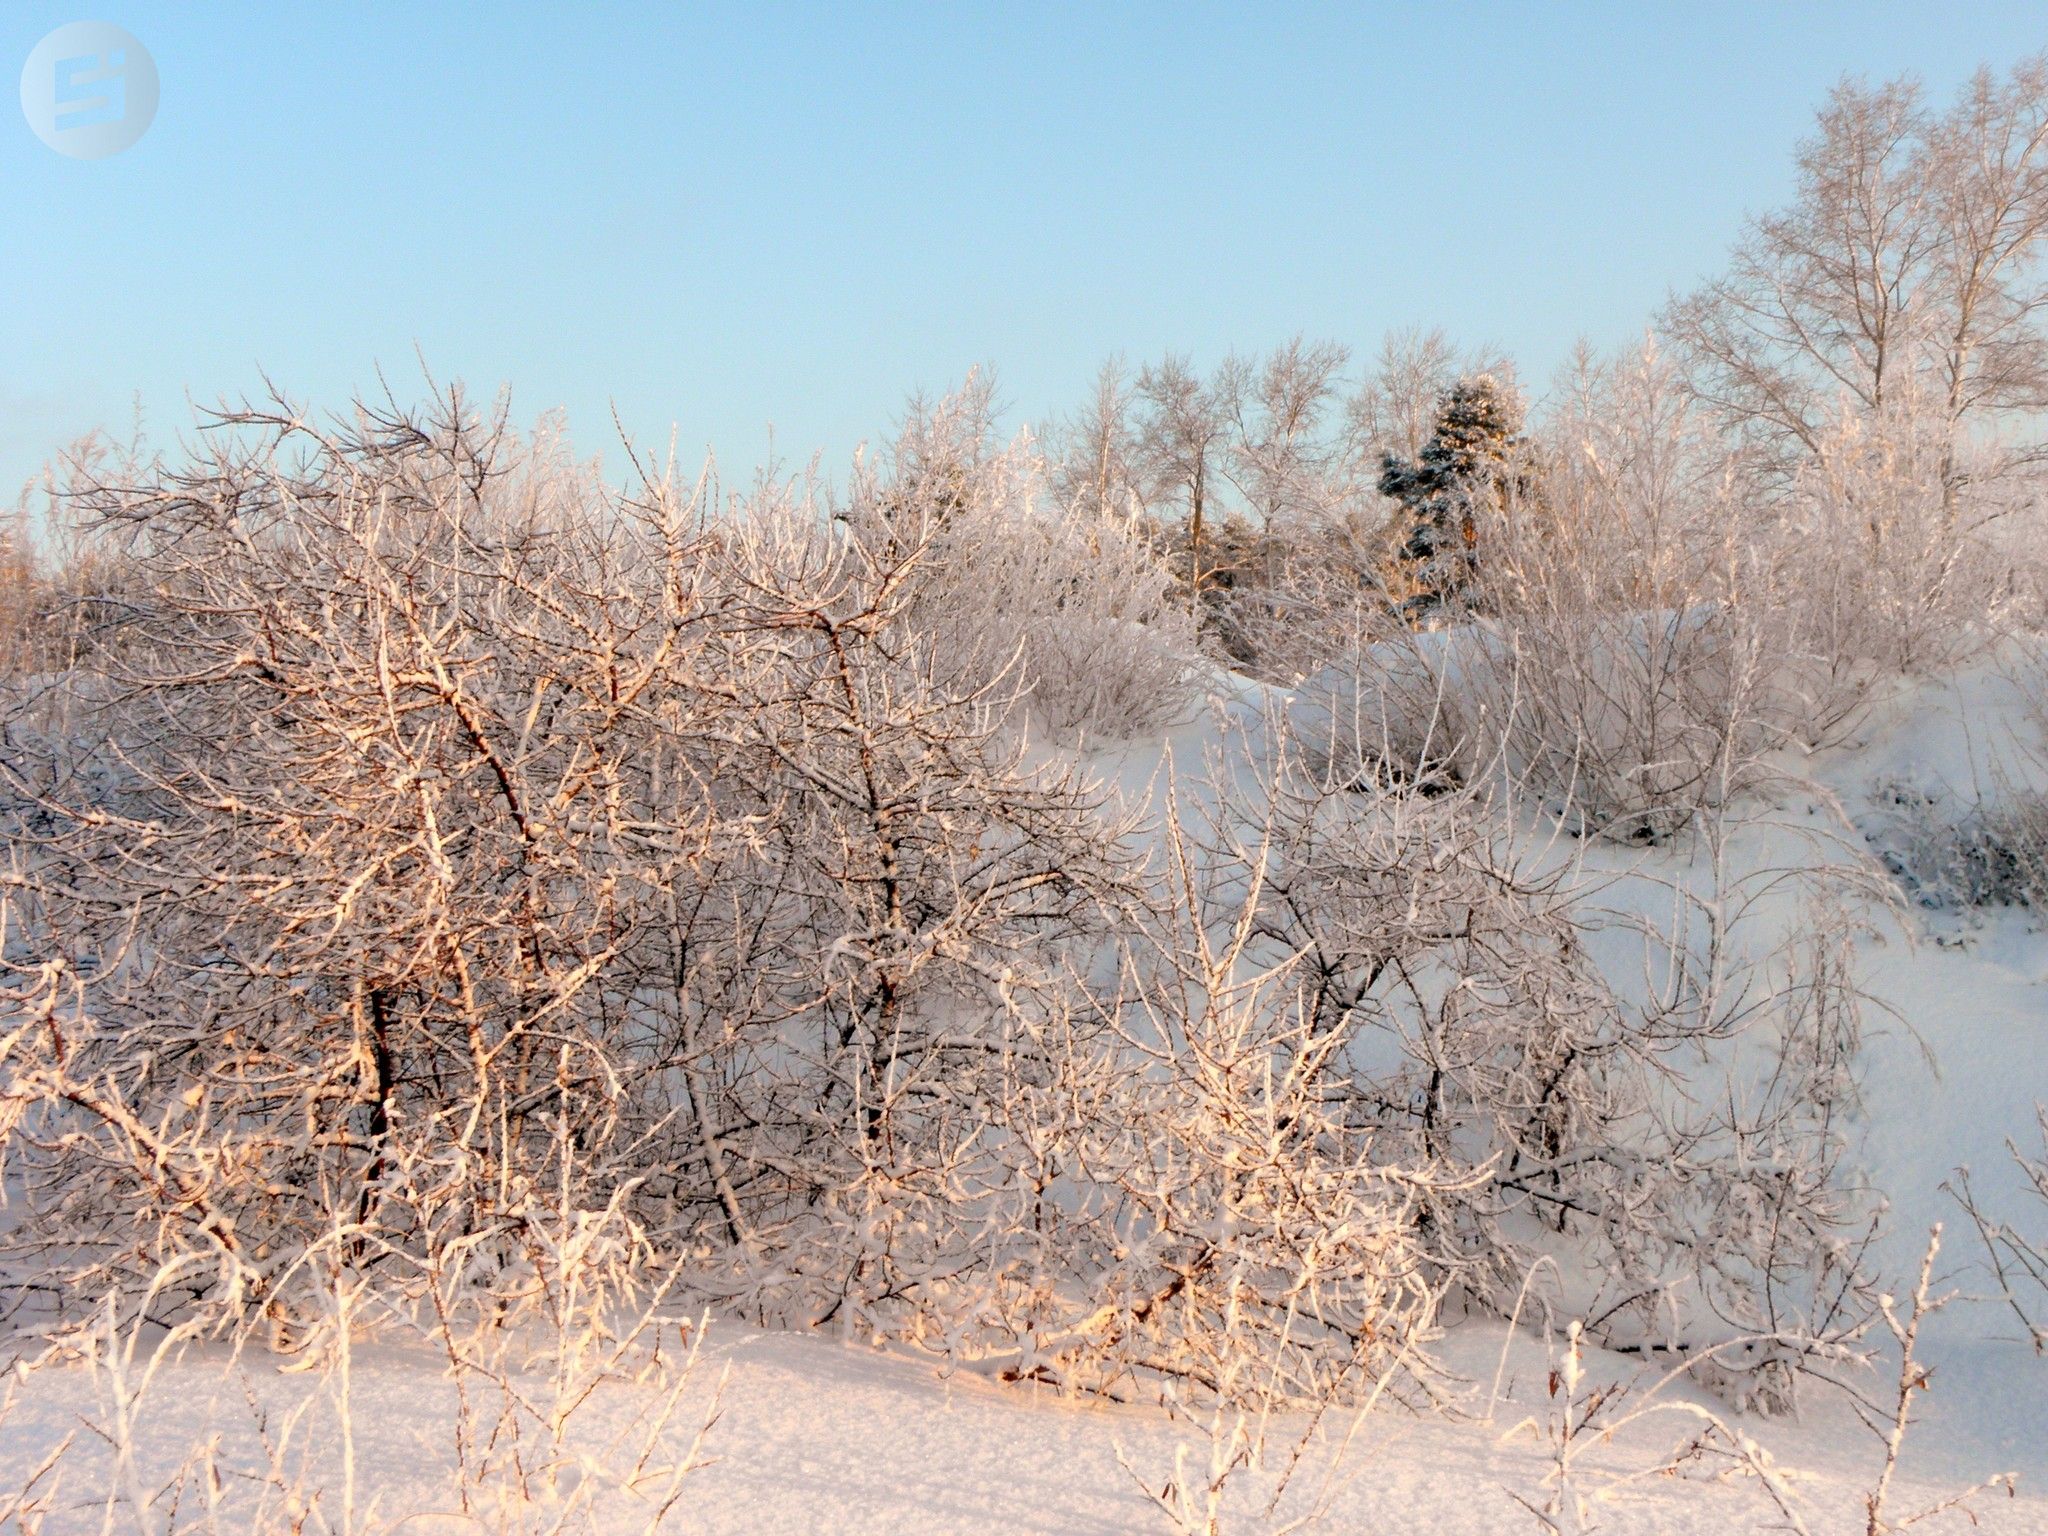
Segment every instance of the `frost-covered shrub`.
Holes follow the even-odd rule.
[[[972,380],[962,391],[910,413],[885,472],[857,474],[841,516],[871,544],[922,551],[907,597],[906,620],[946,674],[968,687],[1010,686],[1022,691],[1034,716],[1060,738],[1125,738],[1147,734],[1182,717],[1192,702],[1198,650],[1193,619],[1174,595],[1174,577],[1137,512],[1058,501],[1049,493],[1047,465],[1028,436],[1000,448],[993,443],[986,385]]]
[[[1961,1171],[1956,1186],[1950,1189],[1977,1228],[1989,1261],[1998,1297],[2015,1314],[2038,1355],[2048,1355],[2048,1105],[2037,1104],[2038,1151],[2010,1138],[2006,1144],[2021,1199],[2011,1207],[1988,1208],[1978,1197],[1967,1169]]]
[[[37,648],[35,642],[37,632],[46,619],[48,604],[47,581],[27,537],[25,516],[0,517],[0,676],[10,675],[27,667]]]
[[[1006,1372],[1119,1395],[1197,1390],[1249,1408],[1362,1399],[1388,1375],[1421,1375],[1447,1276],[1432,1260],[1423,1211],[1458,1178],[1429,1153],[1393,1158],[1348,1097],[1359,1020],[1314,1011],[1311,976],[1292,959],[1271,956],[1260,865],[1211,858],[1168,809],[1149,914],[1120,941],[1114,975],[1075,989],[1066,1009],[1031,1036],[1048,1044],[1043,1082],[1015,1100],[1002,1129],[1033,1199],[1014,1230],[1051,1240],[1020,1245],[1016,1287],[991,1309],[993,1358]]]
[[[1369,648],[1357,663],[1359,702],[1349,707],[1365,737],[1380,736],[1399,770],[1412,776],[1448,771],[1464,782],[1508,780],[1580,833],[1624,841],[1658,841],[1764,780],[1763,758],[1777,737],[1771,686],[1780,649],[1774,605],[1753,599],[1760,566],[1744,543],[1718,443],[1654,348],[1634,357],[1589,368],[1576,380],[1501,495],[1474,510],[1471,620]]]
[[[1780,715],[1789,731],[1810,746],[1824,745],[1851,736],[1888,678],[1951,667],[1982,651],[2015,598],[2013,555],[2000,536],[2006,508],[1992,492],[1981,494],[1949,484],[1943,449],[1907,418],[1884,427],[1848,420],[1836,426],[1784,495],[1765,509],[1757,531],[1773,562],[1766,596],[1780,605],[1785,625],[1779,671]]]
[[[1407,634],[1408,623],[1384,590],[1380,575],[1393,559],[1390,534],[1376,516],[1360,511],[1317,527],[1288,530],[1272,538],[1274,547],[1256,583],[1211,594],[1212,603],[1228,603],[1227,633],[1238,637],[1245,656],[1238,669],[1260,681],[1291,689],[1332,668],[1351,666],[1362,648]]]
[[[1780,965],[1729,952],[1726,916],[1703,906],[1639,969],[1673,979],[1651,999],[1609,985],[1570,890],[1523,867],[1487,787],[1451,757],[1372,778],[1291,736],[1230,748],[1207,783],[1165,787],[1148,825],[1016,726],[1034,675],[1007,643],[978,653],[966,551],[1002,560],[1044,535],[1005,490],[1023,470],[914,447],[831,515],[799,487],[771,484],[723,509],[665,482],[623,493],[451,403],[316,433],[297,412],[239,413],[208,454],[139,482],[81,488],[149,594],[69,676],[9,714],[0,1131],[21,1205],[0,1260],[37,1269],[56,1303],[140,1302],[168,1262],[186,1281],[165,1306],[211,1326],[265,1318],[287,1336],[318,1324],[334,1265],[392,1311],[463,1304],[488,1317],[546,1293],[570,1234],[607,1231],[606,1259],[754,1317],[908,1340],[967,1364],[1122,1395],[1181,1382],[1238,1402],[1327,1401],[1414,1366],[1444,1302],[1500,1310],[1537,1256],[1571,1259],[1603,1338],[1681,1348],[1784,1317],[1790,1287],[1828,1274],[1840,1206],[1828,1172],[1854,1023],[1832,955]],[[1085,577],[1066,552],[1003,578],[1013,601],[1058,606]],[[1704,1059],[1733,1086],[1696,1101],[1678,1088]],[[1104,578],[1099,597],[1153,581],[1144,565]]]
[[[1096,975],[1025,1027],[988,1150],[1008,1174],[982,1178],[977,1229],[996,1264],[951,1270],[951,1332],[927,1316],[928,1337],[990,1369],[1129,1395],[1178,1379],[1255,1401],[1316,1400],[1364,1390],[1391,1368],[1421,1378],[1441,1308],[1507,1313],[1539,1258],[1560,1265],[1569,1302],[1610,1345],[1682,1352],[1754,1336],[1721,1381],[1731,1396],[1782,1407],[1801,1362],[1839,1332],[1841,1290],[1854,1285],[1857,1200],[1835,1178],[1859,1037],[1837,921],[1819,910],[1800,942],[1758,950],[1733,917],[1743,893],[1686,898],[1678,932],[1618,923],[1601,944],[1641,945],[1640,969],[1674,979],[1654,997],[1619,989],[1589,955],[1592,936],[1571,886],[1523,867],[1475,789],[1336,782],[1309,771],[1294,745],[1272,743],[1262,785],[1186,787],[1172,798],[1150,918],[1119,940],[1115,978]],[[1691,1089],[1705,1072],[1730,1090],[1704,1103]],[[1267,1362],[1249,1376],[1237,1350]]]
[[[393,1170],[454,1158],[472,1232],[495,1233],[564,1106],[578,1109],[577,1198],[606,1203],[615,1137],[631,1138],[639,1113],[618,1084],[629,1024],[609,963],[648,929],[650,879],[714,845],[698,740],[677,701],[635,708],[665,666],[690,664],[710,630],[701,545],[680,505],[609,506],[582,471],[543,451],[523,459],[453,400],[435,418],[368,418],[320,435],[286,412],[240,417],[207,454],[137,484],[86,482],[79,495],[150,600],[117,610],[117,632],[57,684],[71,701],[65,731],[8,758],[21,872],[12,939],[65,984],[62,1003],[10,1058],[7,1090],[22,1118],[11,1154],[27,1207],[10,1245],[39,1253],[82,1306],[187,1254],[206,1261],[191,1299],[288,1316],[307,1279],[303,1256],[345,1224],[402,1249],[427,1220]],[[664,622],[635,619],[622,595],[630,572]]]
[[[1575,831],[1619,841],[1663,842],[1705,811],[1758,787],[1769,776],[1762,758],[1774,738],[1765,713],[1766,641],[1740,610],[1703,605],[1683,611],[1607,616],[1512,617],[1469,649],[1473,663],[1446,703],[1474,774],[1493,764],[1538,800],[1559,809]]]
[[[1417,1228],[1433,1274],[1469,1305],[1507,1309],[1535,1258],[1547,1253],[1565,1268],[1573,1305],[1606,1342],[1685,1349],[1744,1332],[1768,1336],[1741,1388],[1765,1398],[1783,1391],[1786,1368],[1829,1324],[1828,1286],[1852,1278],[1856,1200],[1834,1180],[1859,1046],[1858,1008],[1842,957],[1848,929],[1823,902],[1795,940],[1774,945],[1739,922],[1743,891],[1674,892],[1681,917],[1669,927],[1598,916],[1567,877],[1527,868],[1477,790],[1437,784],[1364,785],[1336,795],[1313,779],[1295,779],[1277,820],[1265,921],[1281,952],[1301,957],[1312,1018],[1345,1021],[1350,1109],[1375,1126],[1379,1156],[1395,1166],[1431,1169]],[[1615,970],[1591,962],[1594,942],[1638,953]],[[1710,1105],[1687,1090],[1703,1073],[1731,1090]],[[1647,993],[1625,985],[1628,973],[1671,978]]]
[[[1511,790],[1553,815],[1577,835],[1627,842],[1662,842],[1708,811],[1769,782],[1768,751],[1777,738],[1768,717],[1769,662],[1762,634],[1738,611],[1706,606],[1681,612],[1508,616],[1366,647],[1348,667],[1323,671],[1297,688],[1297,717],[1314,740],[1373,780],[1439,786],[1480,785]]]
[[[51,1003],[10,1043],[5,1088],[27,1218],[8,1237],[90,1299],[190,1252],[208,1260],[195,1300],[291,1315],[302,1255],[346,1225],[387,1254],[410,1252],[450,1223],[475,1236],[477,1263],[510,1263],[504,1212],[549,1157],[564,1112],[575,1126],[572,1203],[603,1210],[622,1188],[672,1256],[707,1248],[780,1269],[770,1301],[809,1320],[894,1278],[853,1234],[885,1234],[980,1129],[979,1082],[1003,1046],[1001,1001],[1116,905],[1118,844],[1071,773],[1023,764],[998,679],[961,683],[907,616],[929,546],[871,537],[771,491],[713,527],[671,486],[610,496],[577,467],[512,446],[453,402],[436,417],[363,420],[323,436],[284,412],[229,423],[282,441],[223,436],[211,456],[141,485],[88,485],[84,501],[125,537],[150,590],[104,670],[63,680],[74,719],[6,758],[20,886],[10,899],[9,958]],[[446,1164],[458,1174],[424,1182],[394,1172]]]
[[[1897,879],[1908,898],[1925,909],[1940,911],[1997,906],[2048,907],[2048,796],[2016,790],[1955,812],[1949,797],[1897,782],[1880,787],[1876,813],[1864,819],[1863,831],[1883,865]]]
[[[742,704],[725,726],[740,756],[712,794],[749,843],[688,877],[664,942],[676,982],[648,1006],[663,1035],[693,1041],[687,1114],[704,1152],[673,1167],[677,1201],[722,1252],[707,1283],[767,1316],[888,1333],[939,1313],[948,1275],[988,1263],[985,1142],[1022,1044],[1020,1021],[1043,1011],[1076,945],[1086,945],[1136,899],[1136,870],[1099,795],[1061,764],[1032,766],[1005,722],[1017,696],[959,676],[915,620],[916,567],[928,548],[825,525],[796,507],[757,511],[723,533],[740,598],[731,618],[747,649],[724,668]]]

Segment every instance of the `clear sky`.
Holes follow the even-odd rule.
[[[742,478],[774,438],[785,460],[824,450],[829,470],[892,423],[906,394],[993,362],[1015,421],[1067,408],[1104,355],[1265,348],[1299,329],[1369,350],[1390,326],[1441,323],[1460,341],[1500,344],[1540,381],[1581,334],[1608,345],[1636,335],[1666,293],[1716,267],[1743,214],[1783,197],[1794,143],[1836,77],[1914,72],[1944,96],[1981,61],[2000,67],[2048,44],[2048,4],[2014,3],[988,6],[218,3],[65,5],[0,0],[0,51],[9,85],[43,34],[73,19],[116,21],[155,55],[162,106],[142,141],[104,161],[70,161],[36,140],[10,95],[0,149],[0,487],[18,486],[54,446],[94,424],[123,425],[138,395],[153,438],[173,437],[200,401],[257,387],[260,369],[314,404],[339,404],[383,367],[403,395],[418,390],[417,350],[440,376],[512,389],[518,418],[565,406],[579,447],[604,447],[612,403],[636,435],[717,448],[730,478]]]

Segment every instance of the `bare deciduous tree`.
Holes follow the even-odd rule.
[[[1953,515],[1964,483],[2032,460],[2036,451],[2024,441],[1966,467],[1965,454],[2048,405],[2048,341],[2039,324],[2048,290],[2041,270],[2042,236],[2048,232],[2048,60],[2025,60],[2003,81],[1981,71],[1945,113],[1929,109],[1918,86],[1906,78],[1872,86],[1848,79],[1835,88],[1799,158],[1796,198],[1789,208],[1751,220],[1726,275],[1669,306],[1664,324],[1687,358],[1696,389],[1753,445],[1766,480],[1781,483],[1801,460],[1826,457],[1830,432],[1845,410],[1887,433],[1929,433],[1940,456],[1944,508]]]

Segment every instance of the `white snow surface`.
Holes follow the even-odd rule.
[[[1051,1390],[1002,1384],[836,1337],[767,1333],[715,1318],[671,1434],[684,1443],[703,1419],[723,1370],[722,1408],[666,1529],[699,1532],[1115,1532],[1170,1530],[1136,1483],[1164,1478],[1180,1445],[1198,1467],[1208,1450],[1198,1427],[1156,1409],[1067,1400]],[[1859,951],[1860,978],[1890,1016],[1874,1015],[1864,1069],[1866,1110],[1855,1161],[1890,1204],[1881,1255],[1904,1293],[1930,1223],[1947,1223],[1942,1275],[1961,1297],[1935,1318],[1920,1352],[1933,1366],[1889,1506],[1898,1517],[1996,1472],[2018,1472],[2019,1491],[1978,1498],[1973,1513],[1985,1532],[2048,1533],[2048,1361],[2031,1353],[2010,1313],[1986,1298],[1974,1229],[1941,1186],[1965,1165],[1991,1208],[2018,1197],[2005,1141],[2035,1137],[2036,1104],[2048,1100],[2048,938],[2036,913],[1999,908],[1885,918]],[[1487,1321],[1452,1326],[1444,1359],[1463,1387],[1459,1413],[1427,1415],[1396,1406],[1317,1427],[1276,1515],[1265,1513],[1272,1473],[1234,1477],[1228,1531],[1262,1531],[1328,1493],[1316,1531],[1486,1533],[1544,1529],[1516,1495],[1541,1504],[1549,1450],[1541,1427],[1555,1412],[1547,1342]],[[1737,849],[1760,868],[1810,857],[1813,829],[1861,817],[1893,786],[1909,782],[1955,810],[2043,775],[2004,657],[1901,689],[1870,716],[1855,742],[1789,766],[1804,783],[1760,809]],[[451,1507],[452,1390],[430,1353],[362,1347],[352,1363],[357,1507],[412,1533],[492,1528]],[[1586,1451],[1593,1529],[1669,1536],[1785,1528],[1753,1477],[1657,1476],[1616,1484],[1613,1476],[1652,1465],[1699,1428],[1682,1405],[1727,1408],[1682,1383],[1657,1395],[1674,1408]],[[164,1365],[140,1411],[143,1481],[162,1480],[206,1437],[219,1435],[222,1467],[257,1466],[252,1404],[277,1415],[334,1384],[268,1356],[194,1350]],[[79,1366],[24,1379],[0,1431],[0,1506],[60,1438],[77,1432],[50,1532],[101,1529],[97,1498],[114,1474],[107,1447],[86,1425],[107,1423],[107,1381]],[[1770,1456],[1815,1535],[1865,1530],[1862,1500],[1884,1451],[1838,1397],[1814,1391],[1797,1419],[1734,1419]],[[1277,695],[1221,678],[1214,709],[1157,742],[1090,753],[1104,779],[1132,794],[1155,790],[1166,749],[1183,775],[1215,750],[1222,719],[1250,720]],[[1610,876],[1601,899],[1619,907],[1654,901],[1657,881],[1677,878],[1683,853],[1556,847]],[[623,1444],[652,1407],[654,1387],[607,1387],[577,1420],[592,1446]],[[343,1453],[328,1400],[309,1413],[311,1474],[337,1530]],[[1640,1362],[1589,1351],[1590,1385],[1643,1384]],[[602,1528],[638,1530],[644,1514],[618,1495]],[[1970,1530],[1969,1517],[1951,1511],[1915,1529]],[[1284,1450],[1304,1429],[1289,1423],[1271,1431]]]
[[[676,1422],[679,1442],[702,1420],[724,1369],[723,1409],[705,1445],[712,1462],[692,1476],[666,1530],[712,1533],[1103,1533],[1168,1531],[1124,1468],[1162,1480],[1183,1444],[1197,1468],[1207,1451],[1199,1431],[1156,1410],[1096,1404],[938,1371],[930,1364],[832,1340],[715,1324]],[[1538,1429],[1519,1428],[1552,1408],[1544,1348],[1524,1335],[1511,1341],[1499,1402],[1485,1414],[1504,1333],[1487,1323],[1458,1331],[1450,1355],[1471,1377],[1473,1418],[1454,1420],[1391,1409],[1322,1426],[1275,1518],[1284,1520],[1331,1490],[1316,1531],[1488,1533],[1542,1529],[1515,1496],[1541,1501],[1549,1451]],[[2048,1478],[2048,1434],[2039,1361],[1973,1353],[1939,1363],[1891,1502],[1907,1514],[1999,1468],[2021,1471],[2020,1493],[1979,1500],[1980,1530],[2015,1535],[2048,1531],[2048,1498],[2027,1485]],[[352,1370],[358,1512],[370,1527],[405,1513],[404,1531],[451,1533],[486,1528],[452,1510],[452,1391],[426,1354],[366,1348]],[[1586,1452],[1593,1529],[1659,1536],[1775,1530],[1780,1517],[1751,1480],[1656,1477],[1610,1485],[1606,1478],[1652,1465],[1698,1427],[1674,1411]],[[219,1434],[222,1465],[259,1465],[250,1400],[278,1416],[326,1386],[257,1358],[232,1369],[201,1350],[165,1370],[146,1401],[144,1487],[163,1482],[193,1447]],[[1861,1498],[1882,1458],[1877,1440],[1831,1406],[1798,1420],[1743,1424],[1770,1451],[1815,1535],[1864,1531]],[[0,1487],[24,1477],[50,1441],[106,1410],[84,1370],[39,1375],[18,1417],[0,1432]],[[51,1522],[48,1532],[99,1529],[96,1497],[112,1474],[106,1450],[87,1435],[76,1446],[65,1493],[96,1507]],[[629,1438],[654,1390],[618,1387],[599,1397],[578,1421],[586,1445]],[[1234,1478],[1226,1531],[1266,1531],[1272,1476]],[[341,1448],[331,1432],[314,1442],[316,1477],[337,1509]],[[1591,1355],[1593,1381],[1629,1381],[1633,1363]],[[606,1505],[619,1530],[638,1530],[644,1511],[622,1495]],[[1919,1529],[1967,1530],[1964,1518],[1946,1515]],[[1702,1394],[1678,1390],[1664,1400],[1718,1407]]]

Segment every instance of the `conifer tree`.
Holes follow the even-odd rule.
[[[1412,589],[1403,606],[1417,623],[1431,623],[1470,608],[1476,594],[1479,534],[1484,511],[1502,509],[1509,493],[1520,448],[1520,405],[1512,389],[1489,373],[1459,380],[1440,400],[1431,436],[1414,459],[1384,454],[1379,485],[1382,494],[1400,502],[1406,531],[1400,551]]]

